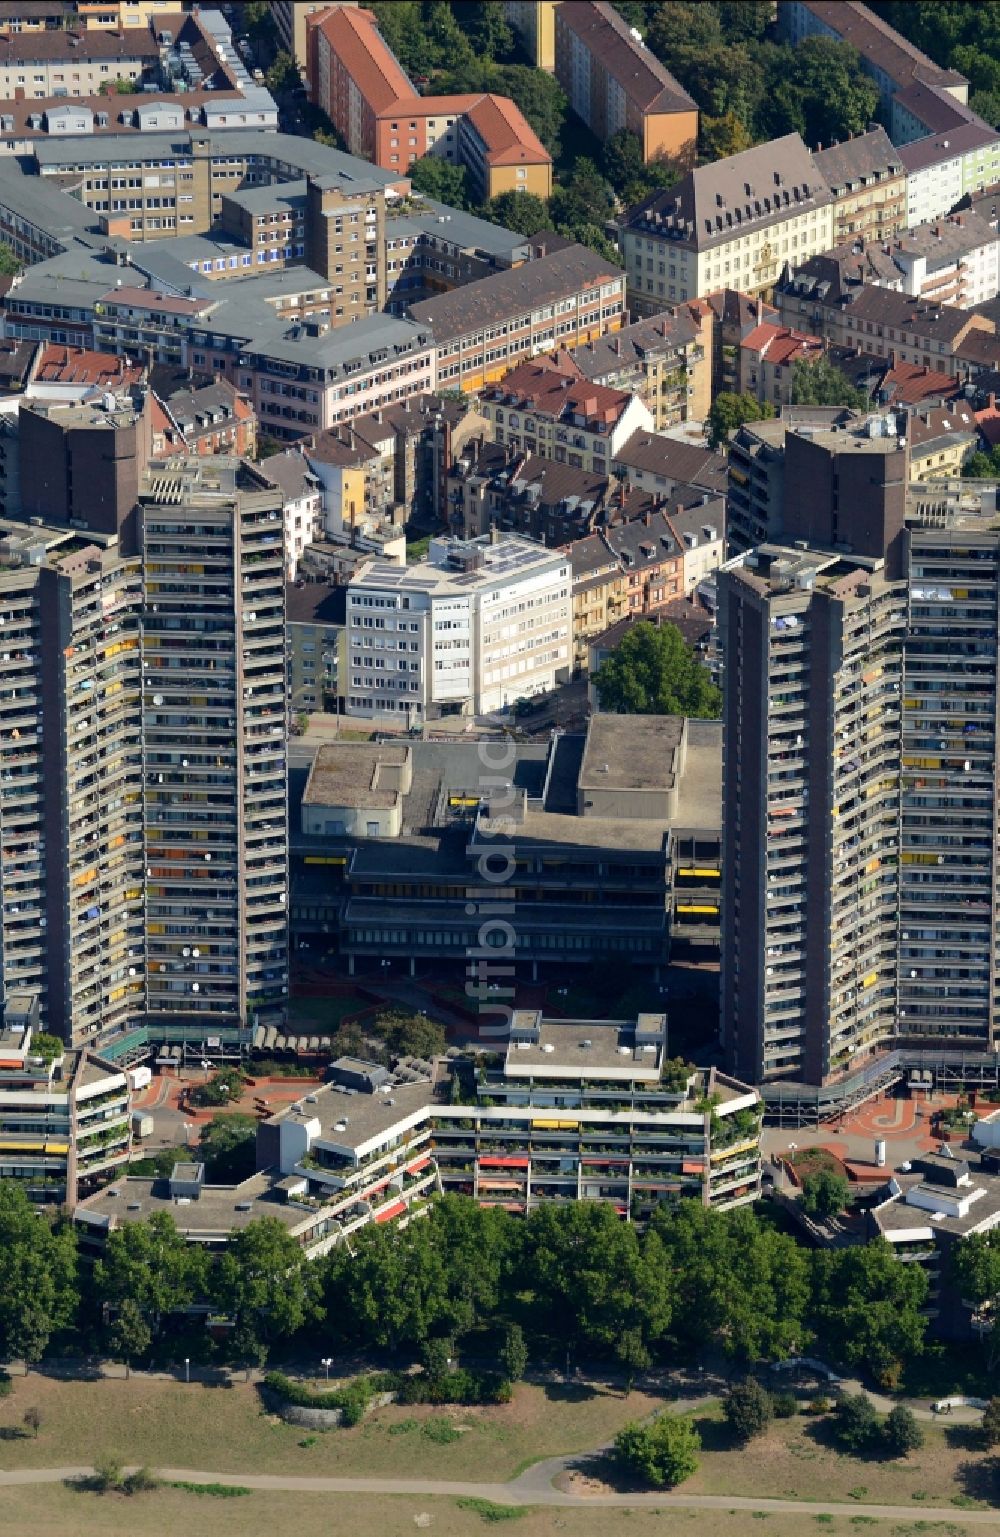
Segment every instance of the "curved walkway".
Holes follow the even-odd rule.
[[[252,1489],[310,1493],[347,1493],[479,1498],[510,1506],[542,1505],[551,1507],[715,1510],[913,1520],[913,1506],[751,1498],[737,1495],[702,1495],[668,1492],[581,1495],[556,1490],[549,1480],[579,1458],[551,1459],[530,1469],[509,1483],[483,1483],[394,1478],[299,1477],[267,1474],[233,1474],[166,1468],[157,1471],[164,1480],[197,1483],[229,1483]],[[0,1472],[0,1486],[52,1484],[92,1475],[92,1467],[68,1467]],[[919,1509],[921,1521],[961,1521],[963,1526],[997,1527],[998,1510],[961,1510],[951,1507]]]

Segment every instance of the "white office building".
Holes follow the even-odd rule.
[[[572,602],[569,557],[521,536],[496,532],[473,540],[433,539],[427,559],[404,569],[379,559],[369,562],[350,583],[347,607],[347,714],[369,718],[386,714],[411,726],[444,714],[482,714],[500,710],[522,698],[545,692],[568,678],[572,665]]]

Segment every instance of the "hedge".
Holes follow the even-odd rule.
[[[384,1392],[395,1392],[398,1402],[408,1405],[423,1404],[489,1405],[509,1402],[512,1394],[511,1383],[496,1373],[457,1369],[438,1379],[431,1379],[427,1375],[387,1371],[356,1378],[343,1388],[316,1391],[294,1381],[277,1371],[269,1372],[262,1381],[262,1387],[285,1403],[307,1408],[342,1411],[342,1425],[349,1426],[359,1423],[372,1399]]]

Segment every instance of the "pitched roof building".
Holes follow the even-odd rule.
[[[681,164],[693,164],[698,132],[698,111],[696,103],[612,5],[599,0],[562,0],[555,13],[555,75],[568,94],[573,109],[602,141],[625,127],[638,135],[646,162],[662,159]]]
[[[652,195],[627,213],[621,229],[630,300],[637,313],[647,314],[674,300],[690,300],[731,285],[748,294],[768,294],[789,255],[806,258],[833,245],[833,196],[811,152],[795,132],[692,171],[673,187]]]

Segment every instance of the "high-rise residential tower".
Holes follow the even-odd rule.
[[[167,1040],[197,1047],[245,1040],[255,1018],[278,1023],[287,986],[283,551],[280,492],[240,460],[204,458],[149,465],[132,496],[122,498],[117,531],[0,522],[0,974],[4,996],[36,997],[38,1024],[67,1042],[125,1054]]]

